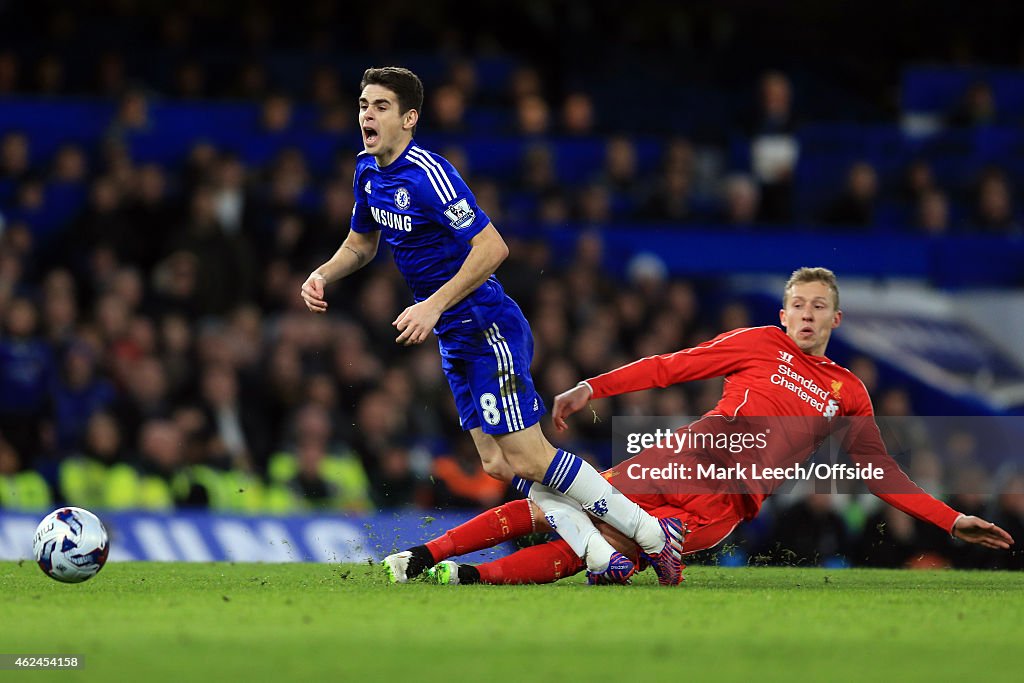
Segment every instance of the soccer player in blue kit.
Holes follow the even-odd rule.
[[[392,322],[399,332],[396,342],[408,346],[426,341],[432,329],[438,337],[443,368],[453,393],[463,429],[471,433],[487,474],[514,484],[543,510],[549,523],[585,562],[593,583],[626,582],[636,569],[632,561],[609,545],[587,515],[592,513],[637,542],[664,585],[678,585],[682,576],[683,526],[678,519],[657,520],[611,486],[593,467],[572,453],[553,447],[537,424],[546,410],[529,373],[534,343],[529,325],[516,303],[507,295],[493,274],[508,254],[507,246],[457,171],[445,159],[418,146],[413,138],[423,101],[423,84],[415,74],[399,66],[367,69],[362,77],[358,117],[365,150],[358,155],[354,183],[355,202],[350,232],[334,255],[309,275],[300,292],[309,311],[326,313],[325,286],[358,270],[375,258],[381,234],[392,250],[397,267],[411,289],[415,301]],[[383,563],[394,582],[405,582],[436,563],[425,545],[386,557]]]

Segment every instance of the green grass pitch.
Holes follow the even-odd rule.
[[[587,587],[580,576],[550,586],[439,586],[422,583],[388,585],[377,568],[365,565],[112,563],[88,583],[64,586],[44,576],[33,563],[0,562],[0,654],[84,654],[82,671],[0,671],[0,680],[121,681],[402,681],[606,681],[614,678],[638,681],[780,680],[861,681],[1019,680],[1024,634],[1024,574],[1010,573],[690,567],[686,584],[678,589],[660,588],[647,575],[629,587]]]

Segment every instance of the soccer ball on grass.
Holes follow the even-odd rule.
[[[56,580],[67,583],[77,583],[85,581],[96,575],[105,564],[109,551],[107,530],[97,516],[86,510],[75,507],[65,507],[53,511],[40,522],[33,539],[33,554],[42,571]]]

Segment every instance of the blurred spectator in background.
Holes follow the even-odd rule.
[[[187,100],[203,98],[206,94],[207,86],[207,74],[202,62],[195,59],[187,59],[175,68],[174,77],[174,93],[176,97]]]
[[[350,113],[350,108],[344,104],[338,103],[325,106],[320,109],[318,123],[319,130],[325,133],[336,134],[343,134],[349,132],[354,127],[354,123]]]
[[[64,259],[72,268],[77,276],[87,281],[91,280],[92,257],[98,249],[104,248],[122,256],[130,254],[139,234],[132,231],[124,212],[122,196],[113,178],[109,176],[101,176],[92,183],[88,203],[75,222],[70,232],[70,239],[66,242],[67,252]]]
[[[149,106],[148,99],[144,91],[138,88],[131,88],[122,94],[119,100],[116,114],[107,131],[108,139],[117,141],[138,133],[144,132],[150,129],[151,125],[149,117]]]
[[[580,190],[577,196],[575,214],[576,220],[581,223],[587,228],[599,228],[606,227],[613,221],[613,197],[607,186],[600,182],[595,181],[588,184]]]
[[[123,219],[129,234],[121,236],[115,246],[120,261],[148,270],[155,265],[166,248],[174,227],[181,219],[176,210],[169,191],[166,173],[159,165],[150,163],[138,168],[136,181],[132,194],[123,209]]]
[[[196,275],[196,290],[202,294],[197,301],[201,313],[214,314],[223,314],[241,302],[251,300],[255,291],[256,273],[256,264],[248,239],[243,235],[226,235],[218,221],[215,189],[207,184],[197,188],[191,199],[188,221],[172,244],[172,251],[182,251],[195,257]]]
[[[35,92],[41,95],[51,96],[58,95],[65,89],[65,67],[58,55],[50,53],[42,56],[36,63],[34,70],[34,76]]]
[[[916,208],[916,225],[920,232],[931,235],[940,235],[946,233],[949,229],[950,222],[949,211],[949,202],[945,193],[939,190],[928,190],[922,194]]]
[[[476,102],[479,94],[479,85],[477,71],[475,62],[471,59],[458,59],[450,65],[447,78],[447,82],[459,89],[467,102]]]
[[[550,145],[538,142],[529,145],[523,155],[519,183],[521,189],[539,196],[549,193],[557,193],[561,194],[562,190],[555,166],[554,152]]]
[[[289,343],[278,343],[269,352],[266,367],[266,375],[262,384],[262,395],[258,396],[267,417],[267,425],[271,443],[281,444],[285,441],[289,417],[305,400],[305,388],[301,356],[296,346]]]
[[[10,189],[6,192],[12,192],[16,184],[24,180],[29,175],[30,144],[29,139],[24,133],[13,131],[5,134],[0,142],[0,180],[11,182]]]
[[[488,179],[475,180],[475,192],[478,204],[493,221],[501,223],[505,223],[506,217],[503,207],[502,193],[497,183]]]
[[[516,102],[516,133],[528,137],[542,136],[548,132],[550,127],[550,109],[546,101],[539,94],[530,94],[520,97]]]
[[[302,215],[298,211],[280,212],[272,226],[272,231],[267,239],[256,240],[260,257],[261,270],[279,268],[283,272],[300,272],[306,264],[310,237]]]
[[[53,444],[44,443],[43,431],[54,414],[50,391],[55,380],[56,368],[53,351],[47,342],[37,335],[38,312],[31,300],[16,296],[7,305],[0,329],[0,433],[26,464],[34,461]]]
[[[793,176],[799,153],[799,146],[794,135],[797,125],[792,109],[792,88],[789,78],[781,71],[768,71],[762,75],[758,87],[757,109],[754,118],[748,123],[747,132],[751,138],[750,151],[752,171],[760,184],[762,195],[761,209],[759,218],[760,222],[775,223],[790,221],[793,216],[792,200]]]
[[[951,473],[951,482],[949,490],[949,504],[967,515],[972,515],[980,512],[984,514],[988,502],[989,496],[992,492],[991,483],[986,469],[980,464],[974,464],[953,469]]]
[[[263,131],[270,134],[281,134],[289,131],[293,124],[293,106],[291,98],[283,91],[275,91],[266,96],[263,100],[261,112],[260,124]]]
[[[499,504],[507,495],[506,485],[499,480],[492,478],[484,471],[478,454],[472,440],[464,438],[453,439],[452,454],[442,453],[434,458],[432,474],[433,486],[433,504],[442,507],[459,507],[484,508]]]
[[[539,199],[536,216],[541,226],[552,227],[562,227],[569,221],[571,213],[569,204],[565,196],[557,190],[551,190],[545,192]]]
[[[159,319],[159,354],[165,367],[169,394],[176,400],[194,392],[197,381],[197,358],[195,352],[193,330],[187,318],[179,313],[168,312]]]
[[[515,103],[527,97],[541,96],[543,89],[543,84],[539,73],[535,68],[527,66],[519,66],[513,72],[509,78],[507,89],[507,95],[510,102]]]
[[[182,10],[175,8],[161,14],[158,28],[161,45],[166,48],[176,51],[186,48],[193,35],[192,25],[189,16]]]
[[[67,270],[55,268],[48,273],[43,282],[42,321],[43,335],[50,344],[52,348],[62,350],[73,341],[78,315],[75,281]]]
[[[54,392],[54,413],[56,425],[57,448],[62,453],[72,452],[81,442],[92,415],[110,406],[116,398],[116,392],[112,382],[97,374],[95,350],[86,344],[79,342],[70,345],[64,353],[62,371]]]
[[[338,106],[343,106],[347,103],[341,92],[337,73],[334,68],[329,65],[320,65],[315,68],[310,79],[309,99],[323,111]]]
[[[733,174],[724,179],[722,193],[724,206],[718,222],[735,227],[750,227],[756,223],[760,205],[760,190],[751,177],[745,174]]]
[[[216,178],[215,169],[218,157],[218,149],[208,142],[200,140],[193,143],[189,149],[185,162],[179,169],[180,186],[177,193],[180,199],[189,198],[199,186],[211,184],[212,180]]]
[[[124,60],[123,56],[118,52],[113,50],[105,50],[100,56],[96,65],[94,75],[95,87],[99,94],[106,97],[115,97],[124,92],[127,86],[127,81]]]
[[[0,431],[0,509],[37,512],[46,510],[52,507],[52,497],[49,485],[37,471],[24,468],[25,464],[16,449],[4,438],[4,434]]]
[[[353,206],[353,194],[350,186],[352,181],[332,180],[323,189],[320,211],[315,214],[308,225],[308,246],[307,261],[319,263],[324,262],[336,251],[348,228]]]
[[[185,502],[189,491],[182,487],[184,434],[176,423],[168,419],[151,419],[144,422],[138,430],[136,467],[118,467],[109,474],[107,496],[108,506],[113,509],[172,510],[178,502]]]
[[[949,433],[946,437],[943,447],[943,454],[949,476],[964,469],[976,467],[979,462],[978,442],[974,433],[968,429],[960,428]],[[953,479],[946,479],[947,490],[952,490],[956,483]]]
[[[265,468],[270,449],[265,420],[260,410],[239,389],[237,376],[234,369],[226,365],[209,364],[203,369],[201,379],[201,398],[206,420],[228,458],[228,466],[246,471]]]
[[[719,329],[728,330],[747,328],[752,326],[750,312],[746,305],[741,301],[733,301],[727,303],[722,307],[718,323]],[[685,345],[681,339],[678,346],[683,348]]]
[[[445,134],[462,133],[466,131],[465,116],[466,105],[465,94],[455,85],[448,84],[435,89],[431,101],[431,114],[429,119],[431,131]],[[463,165],[455,168],[464,169]]]
[[[248,61],[239,68],[234,84],[229,91],[232,96],[242,99],[251,100],[262,100],[270,92],[270,80],[264,64],[258,61]]]
[[[319,510],[363,512],[371,508],[369,480],[358,458],[348,451],[339,449],[337,442],[333,441],[331,424],[328,412],[323,406],[310,403],[302,407],[295,415],[291,448],[276,452],[271,458],[269,472],[272,481],[283,484],[291,493],[299,510]]]
[[[1000,169],[989,169],[984,173],[978,186],[972,223],[972,227],[979,232],[997,234],[1020,234],[1021,225],[1014,211],[1011,188],[1004,172]]]
[[[381,453],[379,472],[375,490],[377,494],[376,504],[381,507],[390,508],[398,508],[425,507],[429,506],[431,493],[421,474],[414,469],[411,451],[404,446],[392,445]]]
[[[920,452],[929,451],[932,446],[927,425],[921,418],[915,416],[910,401],[910,394],[902,387],[890,387],[877,395],[875,406],[876,421],[887,451],[901,467],[907,467]]]
[[[127,457],[122,444],[122,437],[118,423],[109,412],[95,412],[90,417],[81,441],[69,455],[61,461],[59,468],[59,486],[63,499],[69,504],[90,509],[103,509],[109,506],[108,496],[111,473],[114,467],[126,468]]]
[[[931,164],[923,159],[915,159],[906,169],[903,175],[902,182],[899,192],[900,199],[910,206],[918,205],[924,196],[928,193],[938,189]]]
[[[933,450],[923,448],[914,452],[909,459],[909,463],[905,468],[913,481],[924,490],[935,497],[944,498],[946,493],[944,468],[942,460]]]
[[[18,91],[19,87],[20,67],[20,62],[16,53],[10,50],[4,50],[0,55],[0,95],[12,94]]]
[[[962,466],[952,470],[948,501],[949,505],[954,506],[965,514],[970,515],[978,513],[988,514],[989,501],[996,492],[988,473],[982,464],[978,463],[968,466]],[[943,544],[953,565],[959,568],[979,568],[983,565],[985,553],[966,544],[952,544],[946,534],[931,534],[923,538],[924,542],[930,542],[934,545]]]
[[[971,84],[964,93],[956,107],[950,114],[948,118],[949,125],[956,127],[974,127],[992,125],[996,122],[996,104],[994,94],[990,85],[984,81],[978,81]]]
[[[285,147],[278,154],[270,170],[269,187],[264,187],[260,197],[264,203],[260,213],[261,223],[255,226],[255,234],[264,236],[272,231],[275,221],[281,214],[300,210],[307,195],[309,179],[308,167],[301,151],[294,147]]]
[[[79,185],[84,183],[87,179],[88,165],[83,148],[79,145],[72,143],[67,143],[60,146],[54,157],[50,181],[59,185]]]
[[[214,165],[212,182],[217,220],[226,234],[237,234],[241,232],[247,232],[252,229],[254,207],[247,183],[246,168],[241,159],[235,154],[226,153],[220,155]]]
[[[373,484],[377,505],[387,507],[399,507],[415,504],[419,484],[410,464],[408,451],[404,447],[405,438],[403,431],[404,416],[395,413],[391,408],[391,401],[387,393],[377,388],[364,395],[359,402],[356,415],[356,427],[352,444]]]
[[[822,216],[822,221],[826,224],[845,227],[871,227],[873,222],[878,191],[878,179],[874,168],[869,163],[863,161],[852,164],[847,173],[844,191],[827,206]]]
[[[156,308],[161,314],[179,314],[191,323],[198,318],[201,308],[201,293],[198,288],[198,260],[194,253],[183,250],[176,250],[171,253],[156,266],[153,273],[153,289]]]
[[[136,443],[142,424],[148,420],[170,418],[173,406],[167,394],[167,381],[166,374],[160,361],[153,357],[143,357],[129,364],[124,379],[125,383],[123,391],[113,406],[112,411],[121,427],[127,444]]]
[[[567,94],[563,100],[560,119],[562,132],[571,136],[588,136],[596,133],[596,124],[594,106],[591,96],[583,91],[574,91]]]
[[[632,212],[632,208],[639,204],[644,183],[638,167],[637,150],[635,144],[626,136],[619,135],[609,138],[605,145],[605,155],[603,169],[599,181],[611,192],[617,203],[623,205],[618,214],[623,218],[628,218]]]
[[[861,355],[857,355],[852,358],[847,365],[848,369],[857,377],[861,380],[871,399],[873,404],[877,404],[879,384],[879,372],[877,364],[869,356]]]

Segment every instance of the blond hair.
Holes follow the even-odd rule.
[[[822,267],[803,267],[794,271],[786,283],[783,296],[783,307],[786,306],[792,289],[795,285],[813,282],[820,282],[828,286],[832,293],[834,308],[839,310],[839,295],[837,279],[834,273],[829,269]]]

